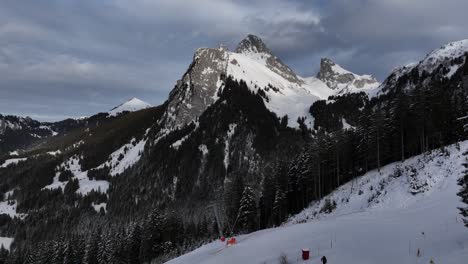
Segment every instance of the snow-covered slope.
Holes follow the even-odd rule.
[[[431,53],[429,53],[419,64],[420,71],[425,70],[430,73],[441,64],[446,64],[443,62],[448,62],[452,59],[457,58],[465,54],[468,50],[468,39],[458,41],[449,43],[445,45],[438,49],[433,50]],[[451,69],[452,74],[455,72],[453,71],[459,68],[457,66],[456,69]],[[450,64],[451,68],[458,65],[451,65]]]
[[[5,168],[13,164],[19,164],[17,163],[25,161],[28,159],[26,158],[15,158],[11,159],[5,160],[3,164],[1,166],[0,164],[0,168]]]
[[[128,112],[132,112],[152,107],[152,105],[137,98],[132,98],[124,103],[112,109],[108,112],[110,116],[115,116],[119,114],[120,113],[128,111]]]
[[[326,255],[330,263],[379,263],[383,264],[406,263],[428,263],[431,257],[436,263],[453,264],[465,263],[468,258],[468,230],[464,227],[457,209],[461,204],[456,194],[459,188],[456,181],[462,174],[463,169],[462,164],[465,158],[462,153],[468,149],[468,141],[448,147],[446,152],[436,151],[411,158],[402,163],[393,163],[382,168],[380,172],[372,171],[344,185],[321,201],[293,217],[284,226],[260,231],[238,237],[238,245],[227,247],[218,240],[187,254],[168,262],[172,264],[187,263],[279,263],[279,256],[285,254],[291,263],[304,263],[300,258],[301,248],[309,248],[311,252],[311,263],[319,263],[321,256]],[[337,208],[331,213],[320,212],[326,199],[336,202]],[[418,249],[422,255],[417,257]]]
[[[423,83],[430,80],[437,71],[441,71],[441,77],[451,78],[466,62],[465,56],[464,55],[468,53],[468,39],[460,40],[461,41],[452,42],[430,52],[425,58],[418,62],[411,63],[404,66],[395,68],[386,80],[382,84],[379,88],[373,90],[374,94],[373,96],[381,95],[393,90],[398,86],[400,78],[404,76],[406,79],[411,78],[411,82],[403,81],[401,82],[404,87],[399,87],[407,91],[408,91],[414,88],[414,82],[419,82]],[[420,74],[416,76],[410,72],[416,71]]]
[[[297,82],[291,81],[279,74],[269,68],[266,61],[259,57],[236,53],[229,53],[229,62],[227,68],[227,75],[233,76],[236,80],[244,80],[249,88],[256,93],[262,89],[266,96],[264,100],[266,107],[280,118],[288,114],[289,120],[288,125],[292,127],[298,127],[296,120],[300,117],[306,117],[306,124],[312,127],[312,118],[308,112],[310,106],[313,102],[324,98],[320,97],[329,93],[323,91],[331,90],[318,80],[313,81],[309,80],[307,82],[299,78]]]

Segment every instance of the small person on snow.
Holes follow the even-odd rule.
[[[325,264],[327,263],[327,259],[324,255],[321,259],[322,263]]]
[[[435,264],[435,261],[434,263],[432,256],[429,263],[430,264]]]
[[[421,255],[420,249],[418,247],[417,254],[418,259]]]

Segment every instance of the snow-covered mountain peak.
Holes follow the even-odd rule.
[[[187,71],[170,94],[167,110],[165,114],[166,125],[169,129],[183,126],[195,120],[212,104],[218,100],[218,92],[224,84],[222,76],[231,76],[237,80],[243,80],[254,93],[262,93],[266,107],[280,117],[287,115],[290,121],[288,125],[292,127],[298,127],[297,118],[306,118],[305,124],[309,127],[313,126],[313,119],[309,113],[309,107],[316,101],[337,94],[364,90],[378,87],[379,83],[370,75],[357,75],[342,68],[328,59],[322,60],[322,69],[318,77],[303,78],[297,75],[273,53],[259,37],[250,34],[240,42],[234,53],[223,46],[216,48],[200,48],[196,50],[193,60]]]
[[[137,98],[132,98],[130,99],[124,103],[123,103],[112,109],[108,112],[110,116],[115,116],[119,114],[120,113],[128,111],[128,112],[132,112],[147,108],[152,107],[152,105],[148,103]]]
[[[249,35],[239,43],[235,51],[236,53],[241,54],[254,60],[255,60],[264,65],[269,69],[282,77],[290,82],[301,84],[304,82],[296,75],[292,69],[291,69],[276,56],[272,52],[262,40],[258,37],[254,35]]]
[[[434,50],[430,53],[427,56],[424,60],[425,62],[429,62],[434,61],[440,59],[451,58],[455,58],[461,56],[467,52],[468,52],[468,39],[464,39],[466,40],[462,40],[454,42],[449,43],[445,45],[438,49]]]
[[[445,45],[438,49],[436,49],[431,52],[419,63],[419,67],[421,71],[424,70],[430,73],[435,69],[441,64],[448,67],[452,60],[462,56],[468,52],[468,39],[458,41],[449,43]]]
[[[337,90],[339,94],[351,92],[358,92],[362,90],[367,90],[376,88],[379,86],[379,82],[375,78],[370,75],[358,75],[349,71],[345,69],[328,58],[321,58],[320,69],[316,77],[326,83],[328,87],[332,89]]]
[[[262,39],[257,36],[253,35],[249,35],[239,43],[235,51],[235,52],[243,54],[257,53],[261,53],[273,55],[271,51],[262,40]]]

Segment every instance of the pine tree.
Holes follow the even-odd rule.
[[[64,251],[63,256],[64,254],[63,264],[74,264],[76,260],[74,255],[73,246],[74,246],[71,241],[67,241],[65,244]]]
[[[0,263],[2,264],[6,262],[7,261],[9,252],[3,247],[3,243],[0,248]]]
[[[257,226],[257,211],[255,199],[253,189],[249,186],[245,186],[240,203],[238,215],[238,223],[241,228],[247,231],[254,231]]]
[[[97,232],[93,232],[88,238],[85,248],[83,264],[98,264],[98,258],[97,260],[98,255],[98,251],[100,235]]]
[[[63,253],[63,242],[62,240],[58,240],[53,242],[51,253],[52,251],[52,259],[51,263],[63,263],[64,256]]]
[[[458,191],[458,196],[460,196],[463,203],[465,203],[467,206],[459,208],[461,215],[466,218],[462,220],[464,221],[466,227],[468,227],[468,152],[465,152],[464,154],[466,158],[465,157],[465,162],[463,165],[465,169],[464,174],[464,175],[458,182],[461,187],[461,189],[459,193]]]
[[[113,242],[112,237],[110,232],[105,233],[107,234],[102,234],[99,242],[97,258],[99,264],[108,264],[115,263],[113,253]]]
[[[275,194],[275,198],[273,206],[273,213],[276,226],[277,225],[278,225],[285,219],[286,215],[286,210],[287,202],[286,195],[285,191],[279,188],[278,187]]]
[[[226,213],[228,217],[228,220],[231,225],[235,222],[239,211],[240,201],[242,197],[242,193],[244,189],[244,183],[242,177],[236,174],[232,179],[228,179],[225,184],[224,191],[224,201]]]
[[[158,255],[158,248],[162,241],[162,236],[163,230],[166,225],[166,220],[165,215],[161,214],[157,209],[154,209],[149,215],[145,221],[142,232],[142,240],[140,250],[140,260],[144,262],[149,261]]]
[[[132,224],[129,234],[127,246],[128,246],[127,252],[128,250],[128,257],[129,263],[134,264],[140,263],[139,256],[140,249],[141,245],[141,236],[142,238],[141,228],[139,224],[135,223],[133,226]]]

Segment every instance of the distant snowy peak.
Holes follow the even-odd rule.
[[[431,52],[420,62],[418,66],[420,71],[424,70],[430,73],[440,65],[448,66],[452,66],[454,65],[449,65],[453,59],[459,58],[468,52],[468,39],[458,41],[449,43],[445,45],[438,49],[436,49]]]
[[[132,98],[124,103],[112,109],[108,112],[110,116],[115,116],[119,114],[120,113],[128,111],[128,112],[132,112],[152,107],[152,105],[137,98]]]
[[[444,77],[451,78],[462,66],[466,64],[466,60],[465,56],[468,55],[468,39],[460,40],[461,41],[452,42],[432,51],[428,54],[420,61],[415,63],[411,63],[404,66],[395,68],[386,80],[382,84],[381,88],[378,94],[383,94],[397,88],[399,81],[404,76],[406,80],[409,78],[413,78],[412,82],[424,82],[426,78],[431,78],[439,71],[440,77]],[[415,87],[414,84],[408,83],[403,87],[407,90]]]
[[[322,58],[321,60],[319,73],[317,74],[317,78],[326,83],[326,85],[332,89],[336,90],[338,94],[353,92],[360,92],[360,91],[373,89],[378,87],[380,84],[375,78],[370,75],[358,75],[347,70],[343,68],[339,65],[334,62],[330,59],[326,58]]]

